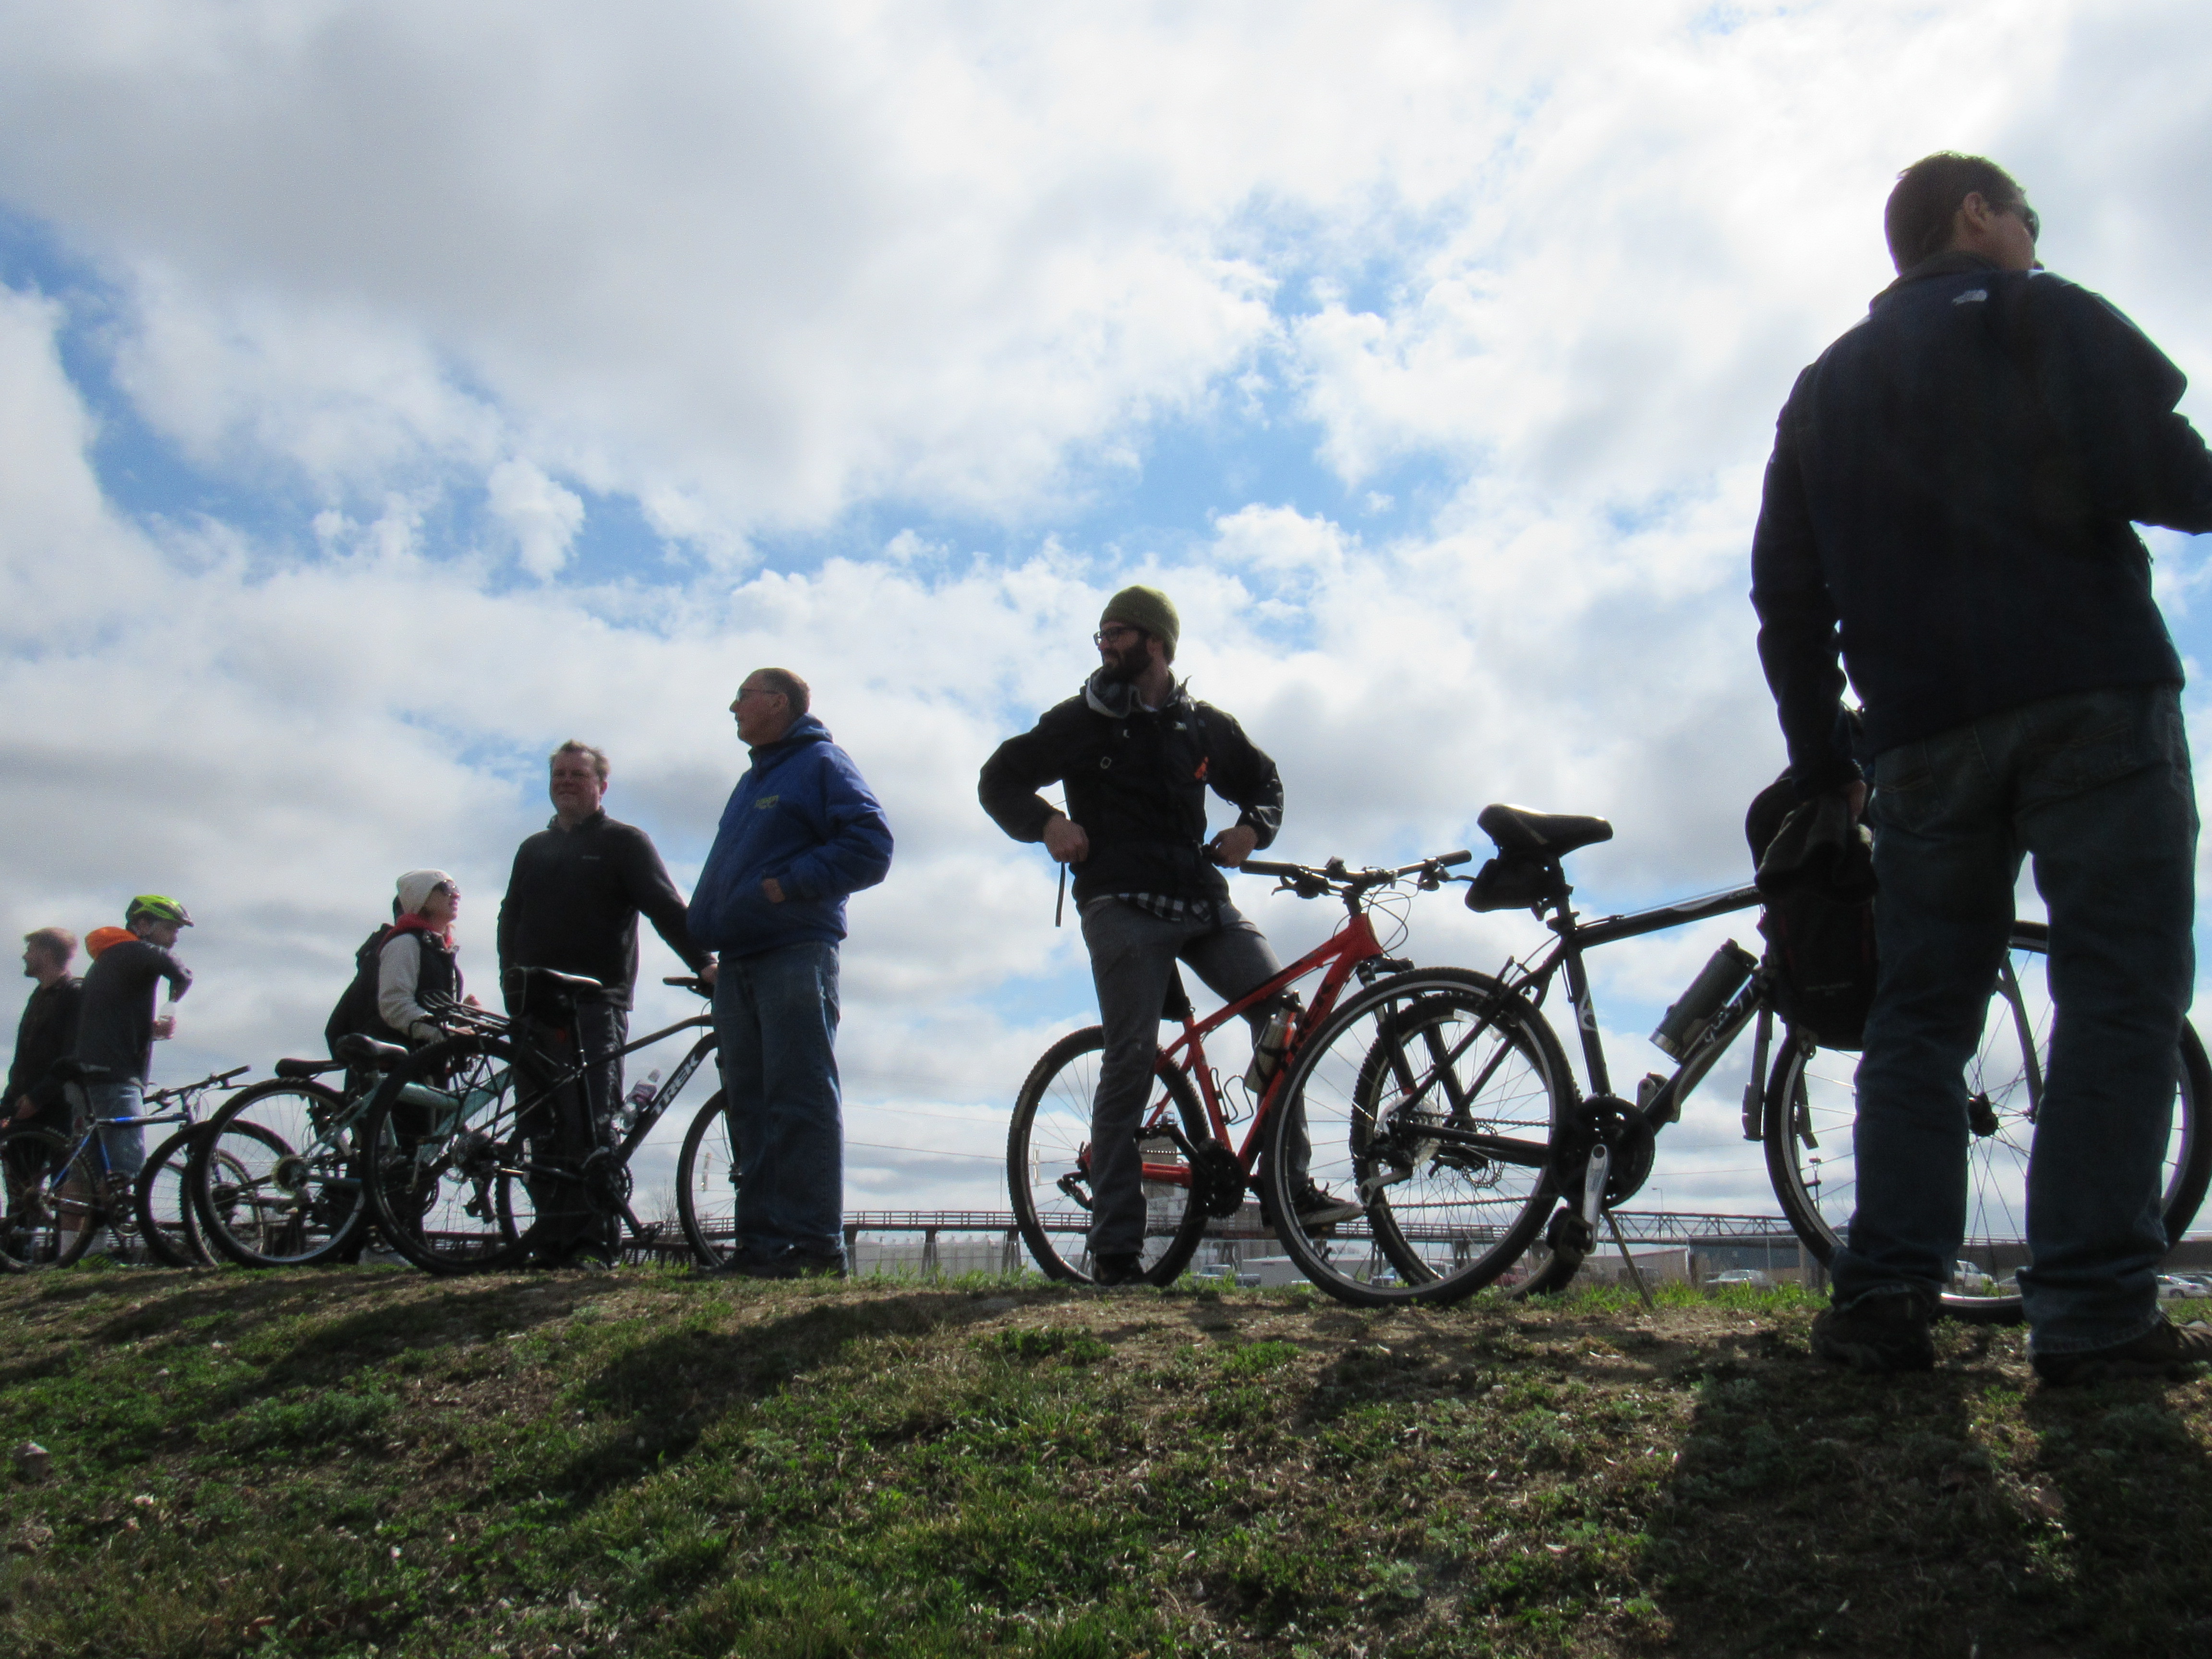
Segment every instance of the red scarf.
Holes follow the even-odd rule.
[[[452,930],[449,925],[442,933],[434,932],[426,919],[416,913],[407,913],[398,918],[393,926],[395,933],[410,932],[429,933],[441,942],[449,951],[454,948]]]

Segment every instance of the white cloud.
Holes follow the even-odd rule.
[[[586,511],[579,495],[558,484],[526,460],[507,459],[494,468],[486,479],[489,509],[514,540],[523,569],[542,580],[552,578],[568,560],[571,544],[583,521]]]

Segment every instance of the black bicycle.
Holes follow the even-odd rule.
[[[222,1260],[249,1268],[300,1267],[357,1258],[369,1242],[373,1222],[358,1163],[362,1127],[374,1091],[385,1069],[407,1057],[405,1049],[354,1034],[337,1040],[334,1059],[279,1059],[272,1078],[240,1091],[194,1133],[183,1181],[194,1218],[208,1249]]]
[[[631,1158],[715,1048],[709,1014],[702,1012],[605,1053],[581,1051],[574,1036],[577,1002],[607,994],[600,981],[548,969],[512,969],[509,991],[528,1013],[514,1019],[465,1004],[448,1004],[431,1012],[453,1035],[409,1054],[386,1074],[369,1105],[362,1131],[362,1169],[373,1211],[389,1243],[410,1261],[434,1273],[457,1273],[512,1267],[550,1248],[584,1249],[611,1260],[627,1242],[653,1247],[665,1229],[640,1220],[632,1207]],[[599,1146],[587,1122],[594,1070],[688,1030],[703,1034],[651,1097],[629,1103],[617,1139]],[[706,981],[672,977],[663,982],[710,996]],[[720,1091],[702,1107],[701,1121],[721,1114]]]
[[[1758,889],[1749,886],[1586,922],[1573,910],[1562,861],[1574,850],[1612,838],[1606,821],[1491,805],[1477,819],[1500,854],[1477,879],[1469,903],[1479,909],[1530,908],[1558,941],[1533,966],[1511,963],[1497,976],[1448,968],[1381,982],[1337,1012],[1338,1037],[1301,1055],[1285,1086],[1301,1097],[1311,1133],[1315,1179],[1357,1192],[1371,1212],[1390,1188],[1423,1172],[1440,1194],[1444,1173],[1465,1190],[1447,1201],[1461,1210],[1485,1190],[1514,1197],[1500,1237],[1544,1235],[1519,1289],[1523,1295],[1563,1288],[1595,1244],[1604,1215],[1640,1189],[1653,1169],[1656,1136],[1747,1028],[1755,1034],[1742,1119],[1746,1138],[1764,1141],[1770,1176],[1786,1217],[1811,1254],[1828,1263],[1855,1200],[1850,1063],[1778,1018],[1771,965],[1729,941],[1670,1010],[1660,1030],[1677,1069],[1644,1078],[1632,1101],[1614,1094],[1583,955],[1591,949],[1759,906]],[[1966,1254],[1994,1267],[1997,1248],[2024,1237],[2026,1164],[2046,1069],[2051,1005],[2044,973],[2048,932],[2038,923],[2016,923],[1967,1081],[1972,1133]],[[2201,1205],[2212,1170],[2212,1139],[2201,1131],[2200,1108],[2212,1095],[2212,1071],[2195,1030],[2185,1025],[2175,1058],[2176,1101],[2161,1185],[2168,1236],[2179,1237]],[[1479,1252],[1475,1271],[1442,1272],[1431,1252],[1399,1247],[1379,1228],[1376,1241],[1413,1295],[1448,1300],[1503,1273],[1504,1251]],[[1563,973],[1590,1088],[1580,1091],[1541,1005]],[[1944,1294],[1945,1311],[1968,1320],[2018,1319],[2016,1289]],[[1310,1276],[1329,1271],[1333,1245],[1291,1228],[1279,1235],[1289,1255]],[[1398,1205],[1406,1238],[1420,1230]]]
[[[113,1235],[120,1254],[131,1255],[141,1243],[155,1260],[183,1266],[201,1259],[183,1224],[170,1226],[174,1207],[167,1172],[173,1168],[177,1143],[192,1133],[191,1127],[165,1142],[133,1177],[115,1171],[101,1130],[106,1127],[192,1126],[198,1098],[252,1070],[243,1066],[199,1080],[143,1094],[139,1114],[87,1124],[74,1134],[27,1124],[0,1134],[0,1174],[5,1174],[5,1213],[0,1217],[0,1270],[17,1271],[68,1265],[82,1258],[104,1231]],[[106,1081],[106,1069],[64,1060],[61,1068],[70,1082],[81,1085]],[[162,1182],[159,1198],[151,1195],[155,1179]]]

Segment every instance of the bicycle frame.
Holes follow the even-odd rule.
[[[1196,1079],[1213,1143],[1231,1148],[1248,1179],[1257,1161],[1259,1146],[1299,1044],[1330,1015],[1345,984],[1365,965],[1386,956],[1364,908],[1359,908],[1322,945],[1256,988],[1201,1021],[1186,1012],[1183,1033],[1161,1050],[1161,1058]],[[1249,1129],[1242,1147],[1235,1144],[1213,1074],[1205,1058],[1204,1037],[1323,968],[1328,965],[1311,1006],[1294,1016],[1285,1052],[1253,1112]],[[1147,1138],[1158,1134],[1180,1144],[1184,1139],[1172,1116],[1165,1094],[1154,1103],[1142,1131]],[[1147,1163],[1142,1165],[1143,1180],[1186,1187],[1192,1180],[1192,1164]],[[1189,1159],[1196,1149],[1178,1144],[1178,1149]]]

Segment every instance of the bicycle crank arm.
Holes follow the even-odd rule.
[[[1593,1233],[1601,1212],[1611,1164],[1610,1150],[1601,1143],[1592,1148],[1584,1179],[1582,1203],[1582,1219]]]

